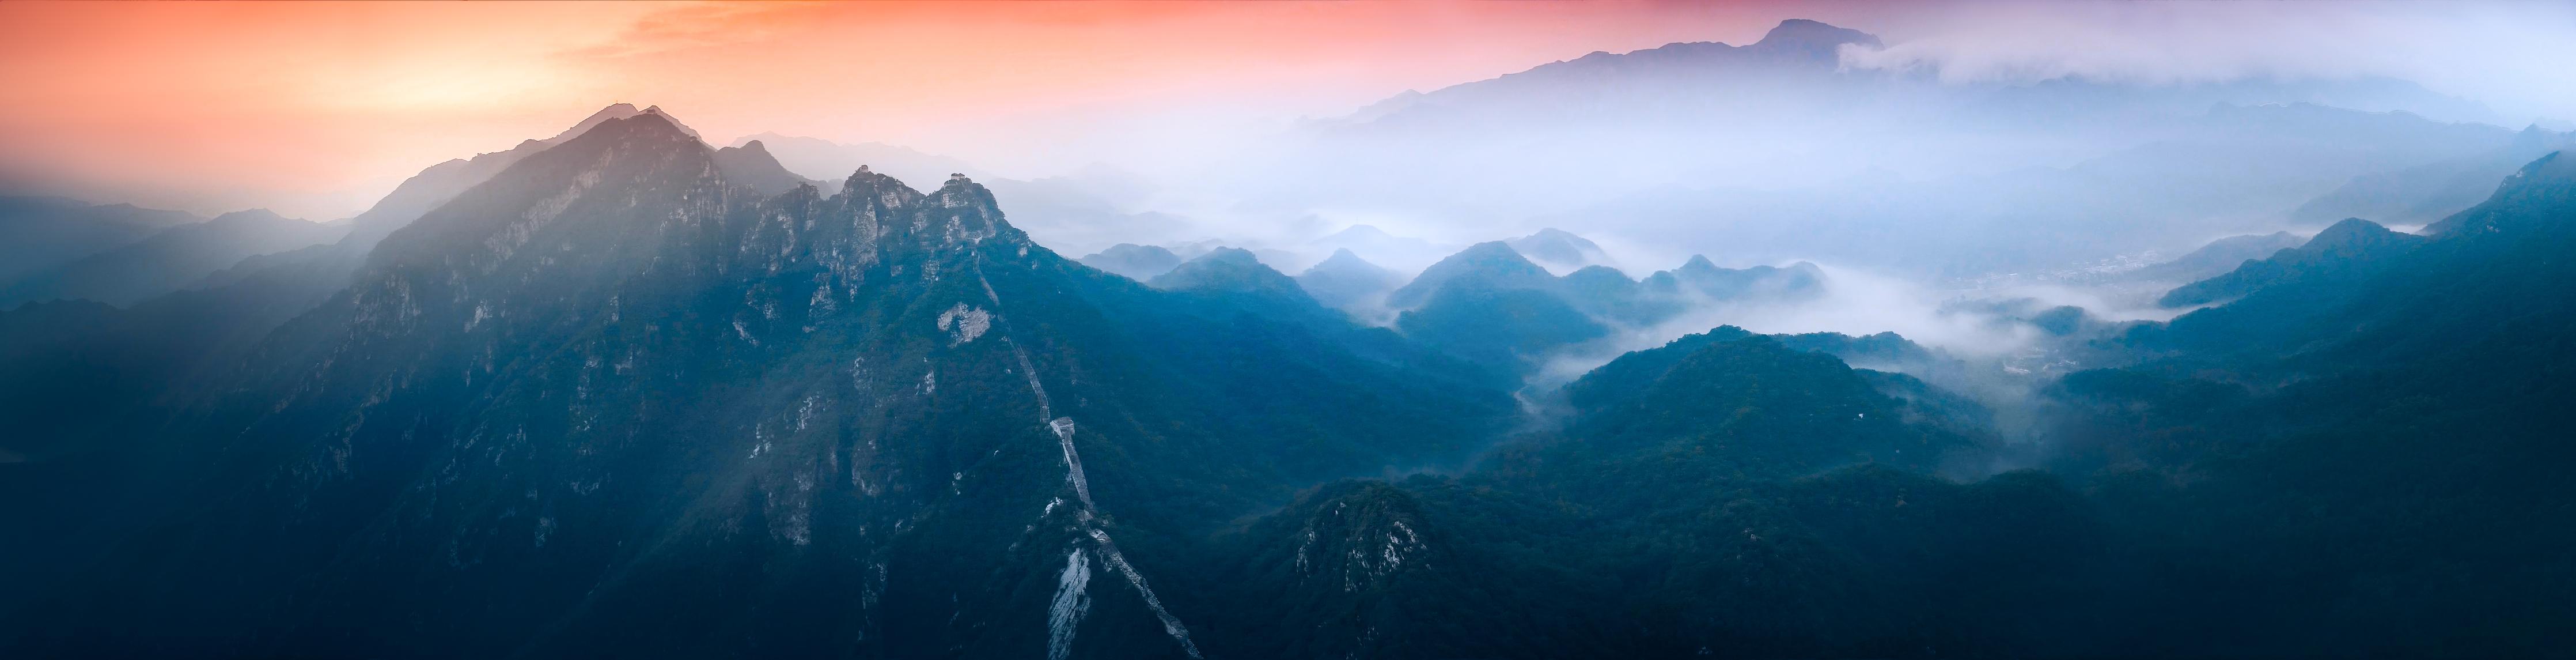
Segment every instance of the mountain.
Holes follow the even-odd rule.
[[[1401,275],[1365,260],[1346,248],[1337,248],[1329,257],[1297,275],[1296,282],[1322,305],[1338,309],[1374,308],[1383,305],[1383,297],[1405,282]]]
[[[1347,250],[1364,259],[1399,270],[1413,270],[1434,262],[1442,256],[1443,248],[1424,238],[1394,235],[1372,225],[1359,224],[1347,227],[1309,242],[1306,247],[1318,251],[1334,251]]]
[[[1995,602],[2065,592],[2059,581],[2090,552],[2082,504],[2074,493],[2042,476],[2016,473],[1965,485],[1907,473],[1972,440],[1910,420],[1905,404],[1835,359],[1732,328],[1722,328],[1620,358],[1570,386],[1577,411],[1561,430],[1523,436],[1465,475],[1327,484],[1290,507],[1245,526],[1223,578],[1247,605],[1227,619],[1256,631],[1221,643],[1254,655],[1318,654],[1426,657],[1545,657],[1545,649],[1579,649],[1582,656],[1866,657],[1924,650],[1978,654],[1988,635],[2021,625],[1980,617]],[[1987,578],[1963,583],[1925,579],[1964,572]]]
[[[1099,249],[1133,237],[1175,235],[1190,222],[1187,218],[1136,208],[1149,184],[1132,180],[1132,176],[1095,167],[1068,175],[1024,180],[996,177],[960,159],[878,142],[843,144],[821,139],[766,132],[737,139],[736,148],[761,142],[787,170],[801,176],[826,177],[864,167],[905,180],[939,180],[956,173],[985,181],[1008,205],[1017,225],[1039,236],[1047,244],[1063,248]],[[824,194],[835,194],[834,182],[824,181],[819,187]]]
[[[1896,366],[1939,361],[1898,337],[1763,337],[1726,327],[1618,358],[1566,388],[1571,419],[1520,437],[1464,475],[1328,485],[1289,509],[1247,525],[1230,574],[1258,611],[1235,616],[1289,630],[1259,647],[1410,656],[1514,656],[1513,647],[1580,648],[1600,657],[1671,655],[1752,657],[2308,655],[2402,651],[2403,655],[2543,655],[2567,635],[2498,621],[2484,612],[2565,613],[2567,530],[2535,523],[2571,502],[2562,410],[2576,302],[2562,294],[2576,222],[2576,166],[2554,155],[2526,164],[2483,202],[2416,238],[2355,220],[2245,270],[2282,274],[2242,297],[2132,334],[2198,337],[2160,345],[2136,366],[2069,373],[2038,394],[2046,473],[2022,470],[1961,482],[1923,476],[1994,446],[1977,406],[1907,376],[1850,369],[1818,350]],[[1373,561],[1317,560],[1356,546]]]
[[[2570,646],[2576,529],[2558,523],[2576,497],[2576,461],[2562,421],[2576,367],[2576,162],[2556,153],[2523,164],[2478,203],[2411,236],[2356,219],[2199,284],[2210,305],[2165,322],[2110,322],[2035,300],[1972,301],[2042,346],[2082,343],[2108,366],[1972,389],[2008,360],[1958,357],[1893,334],[1762,335],[1723,326],[1617,357],[1560,388],[1513,379],[1553,353],[1712,301],[1796,301],[1830,284],[1813,264],[1727,270],[1703,255],[1639,281],[1604,265],[1555,276],[1506,242],[1481,243],[1425,269],[1394,329],[1358,325],[1250,251],[1210,245],[1146,283],[1066,259],[1013,224],[993,189],[959,175],[926,192],[864,167],[835,184],[761,192],[755,149],[710,147],[662,112],[616,117],[510,164],[340,263],[348,242],[254,257],[131,307],[61,300],[0,311],[0,497],[0,655],[19,656],[425,657],[692,656],[1032,657],[2550,657]],[[1366,272],[1355,250],[1326,273]]]
[[[1252,252],[1235,248],[1219,248],[1179,265],[1171,270],[1150,280],[1148,284],[1159,289],[1205,293],[1219,293],[1241,300],[1273,305],[1283,305],[1320,310],[1318,304],[1291,278],[1261,263]]]
[[[732,146],[742,147],[754,142],[764,143],[784,167],[803,176],[828,178],[865,166],[901,180],[920,181],[938,181],[953,173],[964,173],[980,179],[988,178],[983,171],[959,159],[925,153],[911,148],[876,142],[841,144],[817,138],[781,135],[773,131],[739,138]]]
[[[1871,264],[1923,277],[1963,277],[2052,269],[2220,236],[2276,230],[2285,213],[2343,188],[2365,192],[2426,187],[2410,168],[2474,158],[2480,166],[2437,171],[2442,201],[2406,220],[2360,210],[2328,216],[2302,211],[2302,222],[2357,216],[2410,225],[2475,201],[2481,185],[2535,154],[2502,158],[2516,132],[2483,123],[2495,113],[2407,82],[2388,78],[2264,76],[2214,82],[2163,82],[2061,75],[2038,80],[1949,75],[1900,42],[1882,50],[1876,37],[1817,23],[1792,20],[1753,44],[1681,43],[1627,53],[1597,53],[1484,80],[1399,96],[1348,117],[1311,123],[1298,150],[1262,165],[1299,176],[1248,176],[1248,197],[1275,209],[1357,203],[1430,217],[1508,217],[1582,230],[1595,238],[1679,240],[1671,249],[1738,263],[1774,263],[1797,259]],[[1354,247],[1366,259],[1403,267],[1412,266]],[[1543,185],[1494,185],[1498,181],[1542,181]]]
[[[361,252],[385,235],[409,223],[468,189],[482,183],[521,159],[579,135],[607,121],[627,118],[647,112],[627,103],[617,103],[602,108],[552,138],[527,140],[508,150],[477,155],[469,159],[454,159],[434,165],[406,180],[384,198],[352,219],[353,232]]]
[[[2483,153],[2446,159],[2390,171],[2358,176],[2342,186],[2305,203],[2291,213],[2292,220],[2319,222],[2342,217],[2370,217],[2397,223],[2422,223],[2436,220],[2479,203],[2493,190],[2494,182],[2512,174],[2522,166],[2549,153],[2576,147],[2576,133],[2549,131],[2535,125],[2515,134],[2510,142]]]
[[[2163,307],[2186,307],[2236,299],[2269,287],[2288,285],[2342,287],[2372,276],[2384,269],[2395,257],[2423,243],[2421,237],[2398,233],[2366,220],[2351,217],[2328,228],[2297,248],[2283,250],[2262,261],[2248,261],[2232,271],[2174,289],[2158,301]]]
[[[1624,114],[1670,118],[1683,112],[1734,109],[1761,103],[1761,95],[1724,93],[1728,89],[1772,89],[1833,76],[1838,66],[1841,47],[1880,48],[1881,41],[1872,35],[1801,18],[1781,22],[1753,45],[1735,46],[1717,42],[1684,42],[1621,54],[1598,52],[1493,78],[1390,99],[1390,107],[1362,108],[1366,123],[1336,128],[1345,131],[1412,129],[1444,130],[1443,123],[1456,122],[1479,125],[1528,117],[1584,118],[1597,108],[1620,108]]]
[[[1548,227],[1530,235],[1505,241],[1514,250],[1533,260],[1559,269],[1572,270],[1595,265],[1608,265],[1609,259],[1606,253],[1595,243],[1578,235]]]
[[[212,273],[251,257],[328,243],[340,238],[348,228],[280,217],[262,208],[223,214],[205,222],[177,226],[132,243],[26,276],[16,283],[0,289],[0,308],[28,301],[59,299],[87,299],[123,306],[189,286]]]
[[[2476,206],[2448,217],[2373,272],[2326,287],[2277,286],[2131,334],[2130,340],[2161,350],[2136,367],[2071,374],[2051,396],[2070,413],[2057,432],[2080,468],[2100,469],[2117,493],[2105,513],[2151,525],[2167,538],[2191,540],[2141,593],[2147,608],[2188,614],[2179,625],[2208,626],[2248,653],[2362,652],[2525,654],[2560,643],[2555,632],[2484,637],[2485,612],[2505,608],[2554,618],[2568,611],[2544,595],[2569,589],[2567,559],[2538,549],[2571,541],[2565,530],[2526,524],[2566,505],[2569,457],[2560,413],[2569,400],[2562,374],[2576,359],[2567,342],[2576,307],[2557,284],[2573,274],[2561,255],[2576,244],[2576,170],[2561,153],[2528,162]],[[2224,597],[2204,587],[2230,584]]]
[[[960,176],[927,193],[861,170],[829,198],[808,186],[769,196],[727,179],[711,149],[658,112],[611,120],[517,162],[378,242],[349,287],[263,336],[200,389],[129,411],[134,429],[108,424],[9,483],[14,494],[76,504],[32,519],[48,541],[9,550],[13,577],[24,559],[84,556],[89,568],[17,581],[0,643],[36,654],[171,651],[314,656],[718,652],[748,643],[785,652],[1025,656],[1047,648],[1128,657],[1197,655],[1210,605],[1189,572],[1197,538],[1323,479],[1456,460],[1507,424],[1514,404],[1478,372],[1336,317],[1272,320],[1253,297],[1224,286],[1165,292],[1071,263],[1010,226],[987,189]],[[1232,252],[1202,260],[1197,272],[1253,274],[1251,292],[1303,295],[1286,278]]]
[[[1703,480],[1733,476],[1788,477],[1855,462],[1872,462],[1926,469],[1966,439],[1906,425],[1895,403],[1835,357],[1790,347],[1768,337],[1750,337],[1732,327],[1711,331],[1712,338],[1684,337],[1665,347],[1628,354],[1566,387],[1570,400],[1585,417],[1568,431],[1587,440],[1583,452],[1640,452],[1658,442],[1714,442],[1736,445],[1732,451],[1708,453],[1704,459],[1729,464],[1695,476]],[[1762,413],[1791,411],[1795,413],[1771,418]],[[1796,428],[1766,428],[1767,424],[1785,424]]]
[[[1168,272],[1182,263],[1182,259],[1171,251],[1160,246],[1122,243],[1080,258],[1079,263],[1140,281],[1146,281]]]
[[[1564,348],[1608,336],[1610,328],[1582,312],[1556,293],[1535,289],[1491,287],[1479,281],[1441,287],[1418,307],[1400,312],[1393,325],[1411,339],[1501,373],[1527,374],[1542,365],[1551,353]]]
[[[1641,282],[1607,266],[1588,266],[1558,278],[1503,241],[1479,243],[1440,261],[1385,297],[1385,307],[1397,313],[1394,326],[1416,340],[1497,371],[1526,375],[1563,350],[1610,336],[1613,327],[1643,328],[1668,320],[1685,310],[1720,302],[1793,302],[1822,294],[1824,276],[1820,268],[1802,261],[1787,267],[1719,268],[1703,256],[1695,256],[1678,269],[1656,272]]]
[[[2290,232],[2275,232],[2270,234],[2233,236],[2214,240],[2193,251],[2175,259],[2150,265],[2130,273],[2131,277],[2146,281],[2193,282],[2230,272],[2248,261],[2264,259],[2281,250],[2295,248],[2306,241]]]
[[[173,227],[204,220],[183,212],[145,209],[126,204],[94,205],[70,199],[46,197],[0,196],[0,286],[7,286],[24,277],[141,239]]]
[[[750,186],[755,192],[764,195],[775,195],[784,193],[800,185],[814,185],[818,183],[793,174],[783,167],[766,149],[760,141],[753,140],[741,146],[716,149],[713,155],[714,164],[729,184]]]
[[[1820,268],[1810,263],[1798,262],[1786,267],[1759,266],[1743,269],[1720,268],[1704,256],[1695,255],[1673,271],[1660,271],[1643,282],[1649,292],[1666,293],[1688,292],[1716,300],[1731,300],[1755,296],[1779,299],[1792,299],[1819,294],[1824,277]]]
[[[1394,308],[1410,308],[1422,305],[1438,290],[1455,285],[1469,286],[1493,290],[1529,289],[1551,291],[1556,288],[1556,277],[1501,241],[1491,241],[1477,244],[1434,263],[1409,282],[1389,294],[1387,303]]]

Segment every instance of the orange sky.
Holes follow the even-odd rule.
[[[1625,51],[1691,39],[1749,43],[1787,14],[1755,5],[1442,3],[1226,4],[1143,3],[864,4],[247,4],[223,3],[63,4],[4,2],[0,15],[0,176],[102,201],[127,201],[210,212],[261,204],[317,219],[349,215],[424,165],[547,135],[613,100],[661,105],[714,140],[767,130],[850,141],[884,140],[936,148],[1021,127],[1187,106],[1233,106],[1261,116],[1332,115],[1409,88],[1433,89],[1600,50]]]
[[[850,142],[880,140],[962,157],[1005,175],[1043,175],[1161,131],[1175,141],[1277,130],[1298,116],[1333,116],[1406,89],[1435,89],[1601,50],[1621,52],[1681,41],[1753,42],[1782,18],[1811,18],[1875,33],[1953,71],[2104,71],[2162,78],[2276,73],[2397,75],[2486,102],[2519,95],[2527,117],[2576,115],[2576,9],[2549,3],[1995,3],[1987,4],[1542,2],[621,4],[447,3],[66,3],[0,1],[0,193],[42,192],[211,213],[260,205],[316,220],[350,216],[423,166],[550,135],[608,102],[659,104],[715,141],[767,130]]]

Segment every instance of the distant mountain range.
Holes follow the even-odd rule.
[[[137,241],[28,275],[0,289],[0,309],[28,301],[59,299],[84,299],[125,306],[182,288],[246,258],[332,242],[348,232],[348,228],[280,217],[264,209],[227,213],[206,221],[172,227]]]
[[[2402,225],[2424,222],[2474,203],[2482,193],[2475,181],[2494,179],[2562,138],[2465,121],[2501,121],[2483,107],[2393,79],[2264,79],[2182,84],[2064,78],[2032,82],[1944,81],[1933,71],[1876,69],[1854,63],[1881,42],[1876,36],[1810,21],[1788,21],[1753,44],[1681,43],[1627,53],[1596,53],[1490,79],[1394,97],[1350,116],[1310,123],[1306,149],[1264,164],[1299,176],[1255,176],[1246,197],[1259,208],[1364,207],[1390,214],[1569,226],[1632,243],[1647,239],[1734,262],[1849,261],[1934,277],[2027,271],[2152,249],[2185,250],[2210,236],[2266,232],[2358,216]]]
[[[185,212],[144,209],[125,204],[95,205],[69,199],[41,197],[0,197],[0,284],[12,283],[18,279],[141,239],[170,228],[205,220]]]

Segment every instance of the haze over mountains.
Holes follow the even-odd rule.
[[[1751,45],[1693,43],[1582,58],[1398,99],[1302,127],[1293,144],[1181,182],[1111,166],[1016,180],[907,148],[762,134],[718,146],[660,107],[612,104],[549,138],[427,167],[359,217],[319,224],[248,210],[213,218],[38,197],[0,199],[8,270],[0,270],[1,548],[0,656],[251,657],[811,656],[1001,658],[2553,657],[2571,646],[2576,459],[2562,413],[2576,398],[2576,167],[2563,132],[2450,122],[2479,108],[2388,79],[2163,85],[2077,80],[2017,86],[1847,65],[1878,36],[1793,20]]]

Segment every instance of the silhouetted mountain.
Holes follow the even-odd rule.
[[[755,140],[738,147],[718,148],[713,155],[714,164],[727,182],[736,185],[747,185],[760,194],[773,195],[784,193],[799,185],[815,185],[816,183],[789,172],[767,151],[761,142]]]
[[[2297,248],[2283,250],[2264,260],[2246,262],[2231,272],[2174,289],[2158,301],[2164,307],[2184,307],[2236,299],[2268,287],[2285,285],[2343,288],[2378,274],[2402,254],[2422,243],[2422,237],[2394,232],[2366,220],[2351,217],[2330,227]]]
[[[2517,171],[2520,167],[2549,153],[2576,147],[2576,133],[2547,131],[2535,125],[2514,134],[2510,141],[2487,152],[2356,177],[2342,186],[2302,205],[2290,214],[2293,220],[2319,222],[2342,217],[2368,217],[2401,224],[2426,222],[2447,216],[2481,202],[2493,191],[2495,182]]]
[[[1346,248],[1338,248],[1327,258],[1296,276],[1297,283],[1320,303],[1332,308],[1348,310],[1359,307],[1381,307],[1384,296],[1405,282],[1401,275],[1365,260]]]
[[[1303,248],[1320,254],[1347,249],[1358,257],[1399,272],[1416,272],[1452,252],[1457,246],[1443,246],[1419,237],[1394,235],[1372,225],[1357,224],[1308,242]]]
[[[1597,265],[1607,265],[1608,258],[1598,245],[1580,236],[1560,230],[1547,228],[1528,236],[1507,240],[1506,244],[1530,259],[1560,268],[1573,269]]]
[[[1490,79],[1396,97],[1348,117],[1311,124],[1312,145],[1277,165],[1300,176],[1252,179],[1276,184],[1255,195],[1276,206],[1358,203],[1448,217],[1511,217],[1629,238],[1656,237],[1725,262],[1769,263],[1798,258],[1870,264],[1918,275],[1949,277],[2036,270],[2136,253],[2139,248],[2273,228],[2278,214],[2336,190],[2361,178],[2499,151],[2515,138],[2483,107],[2391,78],[2263,76],[2212,82],[2149,81],[2064,74],[2032,82],[2022,77],[1955,79],[1902,45],[1882,52],[1868,36],[1814,23],[1792,21],[1752,46],[1686,42],[1627,53],[1596,53]],[[1533,178],[1547,185],[1494,185]]]
[[[172,227],[203,221],[200,217],[182,212],[145,209],[126,204],[94,205],[65,198],[0,196],[0,287],[8,286],[21,278],[122,245],[128,244]]]
[[[1733,300],[1754,296],[1787,299],[1814,295],[1821,292],[1824,276],[1820,268],[1810,263],[1798,262],[1786,267],[1758,266],[1742,269],[1720,268],[1704,256],[1696,255],[1673,271],[1659,271],[1643,282],[1646,292],[1669,295],[1686,292],[1716,300]]]
[[[1596,265],[1581,268],[1561,278],[1570,302],[1594,316],[1634,325],[1645,325],[1668,317],[1686,307],[1686,302],[1666,296],[1645,296],[1642,284],[1614,268]]]
[[[2128,274],[2132,278],[2149,281],[2182,282],[2195,282],[2232,271],[2250,261],[2268,258],[2278,251],[2297,247],[2306,241],[2290,232],[2276,232],[2271,234],[2234,236],[2215,240],[2176,259],[2151,265]]]
[[[1618,114],[1668,115],[1688,109],[1702,110],[1746,104],[1754,95],[1721,91],[1786,80],[1804,81],[1832,76],[1839,63],[1838,49],[1845,46],[1876,48],[1882,45],[1876,36],[1809,20],[1791,19],[1782,22],[1757,42],[1740,47],[1716,42],[1688,42],[1618,54],[1597,51],[1572,60],[1555,62],[1494,78],[1391,99],[1388,107],[1362,108],[1357,114],[1368,121],[1342,130],[1437,129],[1443,122],[1486,122],[1522,116],[1586,117],[1603,108],[1614,108]]]
[[[1730,451],[1708,451],[1706,460],[1723,461],[1727,466],[1693,474],[1699,480],[1745,477],[1783,478],[1850,463],[1871,462],[1929,468],[1964,439],[1906,425],[1896,403],[1833,356],[1792,348],[1768,337],[1721,338],[1745,333],[1730,327],[1711,332],[1722,337],[1712,341],[1676,340],[1678,345],[1631,353],[1566,387],[1570,399],[1583,416],[1568,432],[1586,439],[1584,451],[1648,455],[1655,446],[1671,442],[1728,444]]]
[[[331,242],[346,234],[347,228],[279,217],[263,208],[224,214],[209,221],[172,227],[139,241],[32,274],[0,290],[0,308],[35,300],[86,299],[122,306],[188,287],[208,275],[252,256],[286,251]]]
[[[1160,246],[1121,243],[1079,259],[1082,264],[1140,281],[1147,281],[1170,271],[1182,263],[1182,259],[1171,251]]]
[[[2555,154],[2527,164],[2479,205],[2450,217],[2370,274],[2324,286],[2273,285],[2236,301],[2132,332],[2129,342],[2161,351],[2139,367],[2072,374],[2051,395],[2069,413],[2057,431],[2071,469],[2102,469],[2107,514],[2192,540],[2143,577],[2139,593],[2155,611],[2178,613],[2175,625],[2216,628],[2250,654],[2358,653],[2523,655],[2561,643],[2555,632],[2486,637],[2487,611],[2515,610],[2553,618],[2571,611],[2547,595],[2570,589],[2567,558],[2537,549],[2576,541],[2565,529],[2527,524],[2567,505],[2563,484],[2573,466],[2560,413],[2569,402],[2563,375],[2576,358],[2566,341],[2576,324],[2576,302],[2562,292],[2572,266],[2562,256],[2576,244],[2576,168]],[[2373,231],[2346,231],[2343,240],[2384,238]],[[2189,646],[2161,639],[2155,654]],[[2388,591],[2361,585],[2408,585]]]
[[[1556,277],[1500,240],[1477,244],[1439,261],[1390,294],[1387,302],[1391,307],[1405,309],[1423,305],[1439,290],[1455,285],[1495,290],[1513,290],[1524,289],[1552,291],[1557,287]]]
[[[1437,289],[1423,304],[1398,314],[1394,324],[1406,337],[1499,372],[1525,374],[1537,368],[1555,350],[1606,336],[1609,329],[1567,302],[1562,296],[1545,290],[1490,287],[1481,282],[1455,282]]]
[[[1168,290],[1231,294],[1266,299],[1275,299],[1312,305],[1313,301],[1293,279],[1261,263],[1252,252],[1235,248],[1219,248],[1184,263],[1161,275],[1152,278],[1148,283],[1156,288]]]
[[[352,220],[356,251],[362,253],[385,235],[409,223],[467,190],[487,180],[527,156],[573,138],[607,121],[627,118],[645,112],[628,103],[616,103],[605,107],[551,138],[526,140],[509,150],[476,155],[470,159],[456,159],[434,165],[405,181],[392,192]]]

